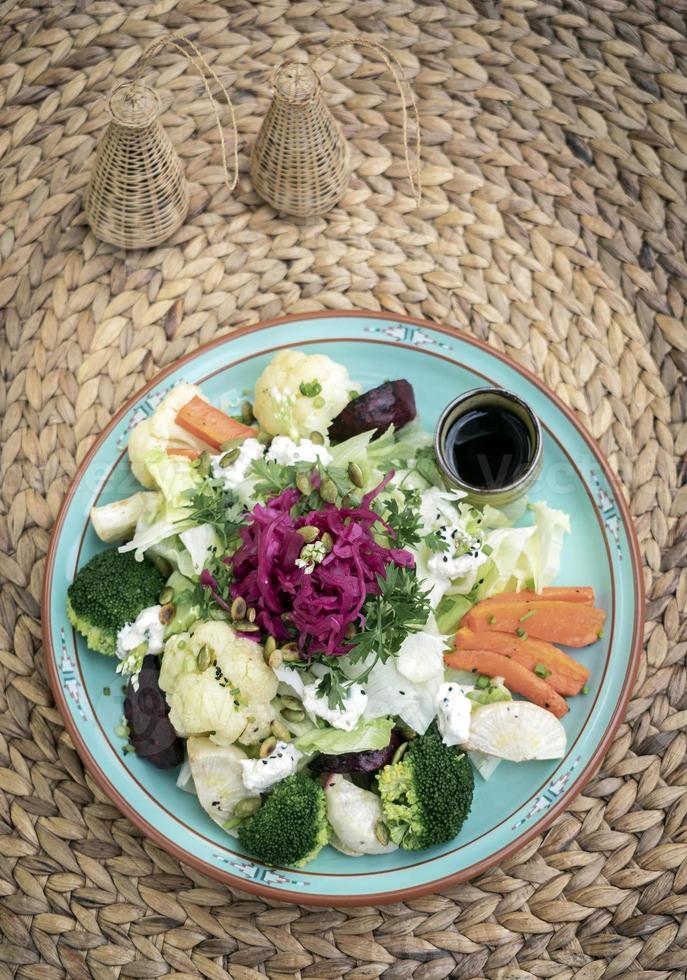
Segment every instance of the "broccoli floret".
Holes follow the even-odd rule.
[[[328,841],[328,829],[325,794],[318,781],[300,773],[295,773],[278,783],[258,811],[239,828],[239,839],[243,846],[260,860],[269,865],[303,865],[315,858],[321,849]]]
[[[425,735],[415,737],[409,744],[406,753],[399,762],[386,766],[377,776],[383,811],[393,841],[405,850],[419,850],[447,842],[456,836],[469,812],[472,801],[474,782],[472,768],[466,756],[454,747],[444,745],[434,723]]]
[[[146,561],[138,562],[132,553],[120,554],[116,547],[97,554],[79,570],[67,593],[67,615],[74,628],[84,636],[89,648],[108,655],[115,655],[117,633],[125,625],[133,621],[143,609],[158,603],[159,595],[164,585],[164,578],[156,568]]]

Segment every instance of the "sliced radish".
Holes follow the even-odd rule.
[[[520,701],[509,701],[485,705],[474,710],[471,718],[469,740],[465,747],[469,750],[482,752],[503,759],[516,762],[560,758],[565,755],[567,743],[566,733],[560,721],[548,711],[530,702]]]

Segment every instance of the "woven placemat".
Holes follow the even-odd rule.
[[[487,3],[392,0],[270,2],[183,0],[22,3],[0,3],[0,254],[2,466],[0,533],[0,978],[233,977],[439,980],[444,977],[684,978],[687,970],[687,854],[685,608],[687,593],[687,489],[684,485],[686,326],[687,31],[684,0],[570,0]],[[647,647],[630,710],[597,778],[545,834],[491,873],[449,892],[379,909],[313,911],[232,892],[178,863],[140,835],[98,791],[71,747],[52,702],[41,657],[39,595],[50,530],[73,469],[117,407],[157,370],[200,343],[236,326],[301,310],[379,308],[460,326],[537,372],[585,421],[627,486],[645,559],[648,596]],[[126,254],[95,241],[85,224],[81,202],[110,86],[130,74],[143,46],[166,29],[189,33],[230,88],[237,104],[242,176],[233,196],[225,189],[215,123],[199,81],[173,52],[156,60],[165,124],[185,164],[193,195],[189,220],[170,243],[150,252]],[[423,121],[425,198],[415,211],[401,151],[399,102],[390,79],[355,51],[325,54],[325,95],[353,145],[353,178],[340,206],[323,219],[283,220],[256,199],[247,179],[248,150],[267,107],[269,71],[287,57],[301,58],[338,32],[368,32],[395,48],[415,88]]]

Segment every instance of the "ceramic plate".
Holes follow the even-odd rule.
[[[43,609],[46,660],[54,695],[81,758],[106,792],[135,824],[179,859],[228,884],[282,900],[331,905],[384,903],[439,890],[479,873],[538,835],[593,774],[624,712],[636,671],[642,634],[643,601],[638,550],[627,508],[596,445],[569,412],[536,378],[472,338],[425,323],[370,313],[308,316],[265,324],[223,337],[174,364],[123,407],[97,441],[79,469],[57,521],[48,560]],[[559,584],[590,584],[609,615],[604,635],[596,644],[576,653],[591,670],[590,694],[572,699],[565,721],[569,751],[562,761],[501,765],[489,784],[477,777],[473,809],[457,839],[429,851],[349,858],[328,847],[305,869],[266,868],[241,852],[238,842],[223,833],[202,810],[194,797],[175,788],[176,771],[160,771],[131,754],[125,755],[115,731],[122,714],[123,692],[114,660],[89,651],[71,628],[64,612],[67,587],[78,568],[101,546],[88,521],[90,506],[120,499],[136,489],[126,456],[127,435],[138,421],[149,415],[168,388],[181,381],[200,384],[206,396],[219,407],[235,409],[275,352],[287,346],[324,354],[347,365],[350,376],[369,388],[387,379],[406,378],[412,382],[424,427],[431,432],[444,405],[459,392],[478,386],[493,385],[513,390],[533,407],[544,427],[544,467],[529,499],[542,499],[571,515],[572,531],[565,542]]]

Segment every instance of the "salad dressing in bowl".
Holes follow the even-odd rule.
[[[435,452],[440,469],[450,485],[464,492],[468,501],[479,506],[487,504],[497,507],[509,506],[527,494],[540,472],[542,459],[542,435],[537,417],[523,400],[503,389],[486,388],[469,391],[457,397],[443,411],[435,433]]]

